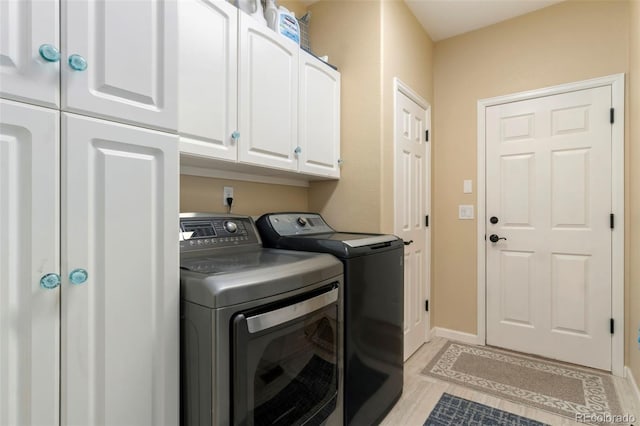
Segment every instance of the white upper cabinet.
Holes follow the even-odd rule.
[[[297,159],[294,151],[297,146],[298,106],[298,66],[299,46],[288,38],[281,36],[244,13],[240,13],[239,28],[239,161],[287,170],[297,170]]]
[[[237,21],[238,9],[226,1],[214,0],[183,0],[178,4],[179,24],[179,54],[178,58],[179,94],[179,119],[178,130],[180,137],[180,150],[184,153],[197,156],[233,160],[237,160],[237,32]]]
[[[177,2],[172,0],[101,1],[75,0],[63,2],[62,25],[63,62],[62,67],[62,109],[68,111],[164,130],[177,130]]]
[[[59,24],[59,4],[57,0],[16,0],[11,1],[0,1],[0,97],[55,108],[59,107],[59,81],[60,59]]]
[[[60,268],[59,248],[60,244],[59,207],[59,111],[0,99],[0,425],[57,425],[59,416]]]
[[[299,160],[299,170],[306,173],[323,176],[338,178],[340,173],[340,74],[308,53],[301,51],[299,65],[300,93],[299,134],[298,141],[300,149]]]

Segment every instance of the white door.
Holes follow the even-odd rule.
[[[298,66],[299,46],[291,40],[276,33],[248,15],[241,13],[239,19],[239,161],[276,168],[297,170],[297,159],[294,151],[297,146],[298,100]]]
[[[430,127],[428,111],[400,91],[396,91],[395,98],[396,102],[395,119],[395,175],[394,179],[395,197],[395,233],[405,241],[404,260],[404,360],[408,359],[428,338],[429,326],[429,317],[425,305],[428,298],[430,274],[430,249],[429,228],[425,225],[429,207],[430,163],[429,156],[430,152],[426,138],[426,132]]]
[[[179,285],[178,262],[178,163],[177,136],[115,123],[63,113],[62,122],[63,155],[62,160],[62,274],[65,279],[62,290],[62,354],[61,418],[64,425],[178,425],[179,369]],[[79,284],[70,282],[73,275]],[[86,278],[80,269],[87,271]]]
[[[0,1],[0,97],[37,104],[54,108],[59,107],[59,53],[60,49],[59,36],[59,0],[15,0],[13,1]]]
[[[486,112],[487,312],[487,343],[493,345],[602,369],[611,370],[611,243],[610,214],[612,209],[611,126],[610,122],[611,88],[606,86],[489,107]],[[492,233],[501,239],[494,243],[489,240]],[[498,223],[490,222],[494,216]]]
[[[62,38],[64,49],[62,72],[62,106],[64,110],[165,130],[177,130],[177,2],[173,0],[138,0],[134,1],[67,1],[63,3]]]
[[[299,79],[300,83],[299,114],[299,136],[298,141],[300,149],[299,160],[299,171],[312,174],[338,178],[340,174],[339,162],[340,156],[340,73],[306,52],[300,51]]]
[[[233,160],[237,159],[236,139],[234,133],[237,129],[237,8],[225,1],[213,0],[185,0],[178,3],[179,19],[179,54],[178,58],[179,96],[179,116],[180,152],[199,156]]]
[[[0,102],[0,425],[57,425],[59,417],[59,314],[60,304],[59,273],[59,113],[53,110],[7,101]]]

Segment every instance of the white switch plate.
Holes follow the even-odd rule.
[[[463,183],[463,193],[468,194],[472,193],[472,180],[464,180]]]
[[[469,219],[473,219],[474,217],[474,206],[472,205],[459,205],[459,219],[467,220]]]
[[[234,196],[234,192],[233,187],[231,187],[225,186],[223,189],[223,206],[228,206],[226,198],[233,198]]]

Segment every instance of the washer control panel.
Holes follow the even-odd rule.
[[[309,234],[328,233],[335,232],[324,220],[319,214],[311,213],[282,213],[280,214],[271,214],[267,217],[273,229],[281,236],[287,236],[305,234]]]
[[[189,213],[180,215],[180,251],[188,251],[202,249],[233,247],[243,245],[253,245],[261,243],[253,222],[250,217],[231,215],[210,215],[199,213]]]

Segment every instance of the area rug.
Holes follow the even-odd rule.
[[[425,422],[423,426],[457,426],[461,425],[472,426],[486,426],[490,425],[501,426],[549,426],[545,424],[525,417],[520,416],[446,393],[444,393],[434,408]]]
[[[589,423],[591,418],[598,419],[622,414],[611,375],[595,370],[523,355],[503,350],[481,346],[472,346],[448,341],[421,373],[521,404],[532,406],[575,420],[579,416],[584,422]]]

